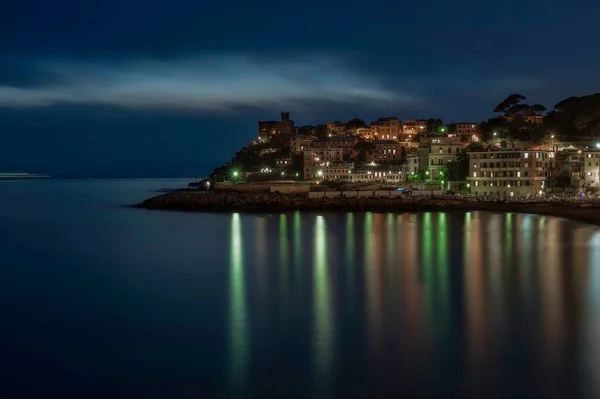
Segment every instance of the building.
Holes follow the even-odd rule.
[[[354,167],[354,163],[338,162],[334,162],[336,163],[331,163],[327,166],[323,167],[317,171],[317,178],[324,180],[342,180],[351,181],[351,174]]]
[[[334,137],[322,140],[318,140],[313,142],[311,146],[313,148],[341,148],[344,154],[349,155],[353,153],[354,148],[358,143],[359,141],[357,137],[350,136],[348,137]]]
[[[427,120],[418,119],[420,120],[405,120],[402,125],[402,137],[401,141],[410,141],[417,135],[426,132],[427,124]]]
[[[361,136],[364,140],[368,140],[371,141],[377,139],[376,132],[378,131],[374,128],[370,127],[363,128],[365,127],[361,128],[357,128],[356,133],[357,131],[357,136]]]
[[[376,140],[372,142],[373,148],[367,151],[366,152],[366,161],[376,163],[386,163],[397,162],[401,160],[402,150],[401,152],[402,145],[396,141],[392,140]]]
[[[316,179],[318,176],[317,172],[323,168],[328,167],[330,164],[343,162],[343,148],[311,148],[304,150],[304,178],[307,180]]]
[[[555,168],[555,153],[550,151],[533,151],[529,150],[517,151],[511,150],[507,151],[469,152],[469,174],[467,178],[470,183],[472,193],[477,196],[491,196],[504,198],[509,197],[529,197],[543,195],[547,178],[551,176]]]
[[[465,142],[471,142],[480,140],[480,131],[478,123],[469,123],[461,122],[456,124],[456,134],[460,141]]]
[[[376,121],[370,124],[370,134],[372,139],[379,140],[393,140],[397,141],[400,140],[402,132],[402,122],[398,118],[392,117],[385,118],[380,118]]]
[[[451,138],[434,138],[429,141],[428,167],[429,177],[434,180],[443,180],[444,178],[440,173],[447,163],[452,161],[456,161],[459,154],[461,154],[463,147],[458,140]]]
[[[415,154],[416,155],[413,155],[407,156],[406,160],[402,165],[402,170],[405,174],[409,174],[416,173],[420,170],[421,170],[421,166],[419,162],[419,156]]]
[[[395,171],[376,169],[360,169],[358,170],[354,169],[350,175],[350,182],[379,182],[394,183],[399,184],[404,182],[405,178],[404,174],[400,171]]]
[[[600,186],[600,150],[587,150],[583,152],[583,176],[586,182],[593,186]]]
[[[285,112],[281,111],[281,121],[258,121],[258,138],[259,142],[264,143],[275,141],[280,141],[283,143],[287,144],[295,131],[294,125],[294,121],[290,120],[289,116],[289,112]]]
[[[525,115],[520,115],[525,123],[538,124],[542,124],[543,122],[543,116],[541,115],[531,115],[523,114]],[[504,117],[508,122],[511,122],[514,118],[513,114],[508,116]]]
[[[327,123],[327,131],[332,134],[340,135],[345,133],[345,128],[346,124],[339,121],[334,121],[336,122],[331,122]]]
[[[285,158],[276,158],[275,160],[277,169],[284,169],[290,167],[292,164],[292,159],[288,157],[283,157]]]
[[[309,136],[304,135],[300,134],[297,134],[292,137],[290,143],[290,147],[292,152],[297,154],[302,152],[305,148],[309,148],[314,140]]]
[[[418,172],[422,170],[427,171],[429,166],[430,145],[417,147],[416,152],[412,153],[406,157],[406,161],[402,165],[402,171],[409,174]]]

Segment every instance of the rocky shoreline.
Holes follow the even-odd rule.
[[[483,211],[528,213],[568,218],[600,226],[600,202],[594,201],[532,201],[528,202],[506,201],[484,201],[444,198],[413,197],[407,196],[396,198],[328,198],[310,199],[300,195],[257,193],[213,192],[191,191],[173,191],[146,200],[134,207],[152,210],[165,210],[191,212],[241,212],[264,213],[295,211],[346,212],[397,212],[454,211]]]

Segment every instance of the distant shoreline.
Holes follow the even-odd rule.
[[[150,198],[133,207],[151,210],[163,210],[189,212],[216,212],[267,213],[296,211],[329,212],[389,212],[394,213],[417,212],[478,211],[525,213],[560,217],[600,226],[600,201],[562,201],[498,202],[442,198],[444,199],[405,196],[398,198],[327,198],[309,199],[301,195],[254,193],[183,191],[170,192]]]

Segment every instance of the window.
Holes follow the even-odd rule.
[[[529,154],[527,153],[525,153],[524,156],[525,159],[527,159]]]
[[[473,177],[477,177],[477,173],[475,172],[473,172]]]
[[[517,177],[521,177],[521,172],[517,172]]]

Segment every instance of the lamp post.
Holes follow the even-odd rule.
[[[238,175],[239,174],[238,171],[235,171],[233,172],[234,184],[236,184]]]

